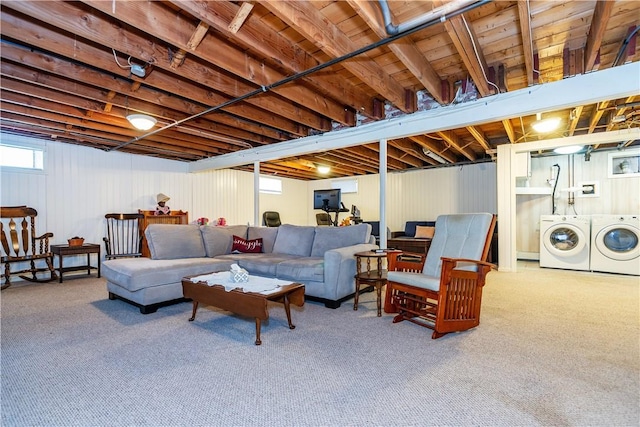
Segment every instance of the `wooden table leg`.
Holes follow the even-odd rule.
[[[353,310],[356,311],[358,310],[358,306],[359,294],[360,284],[358,279],[356,279],[355,282],[355,286],[354,303]]]
[[[260,333],[261,329],[261,321],[260,319],[256,317],[255,319],[256,327],[256,338],[255,345],[261,345]]]
[[[191,321],[194,321],[196,314],[199,302],[195,300],[193,300],[193,306],[192,313],[192,317],[187,320]]]
[[[381,282],[377,282],[376,284],[377,298],[377,317],[381,317],[381,296],[382,288],[383,284]]]
[[[295,325],[292,324],[290,310],[290,304],[289,300],[288,295],[284,295],[283,302],[285,309],[290,330],[291,329],[295,329]]]

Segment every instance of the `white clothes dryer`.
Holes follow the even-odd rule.
[[[540,220],[540,267],[546,267],[586,271],[590,270],[590,217],[586,215],[541,215]]]
[[[640,215],[592,215],[591,269],[594,271],[627,274],[640,276]]]

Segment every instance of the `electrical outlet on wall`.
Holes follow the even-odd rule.
[[[599,181],[587,181],[578,183],[578,189],[575,193],[575,197],[599,197],[600,189]]]

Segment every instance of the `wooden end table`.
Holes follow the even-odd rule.
[[[354,304],[353,311],[358,309],[359,292],[361,285],[370,286],[375,286],[377,294],[377,316],[381,318],[381,297],[382,287],[387,284],[387,270],[384,269],[383,262],[386,258],[389,252],[401,252],[393,250],[385,250],[382,252],[377,252],[371,251],[355,253],[357,273],[355,276],[355,285]],[[376,260],[375,269],[372,270],[371,261]],[[362,264],[366,264],[366,269],[362,270]]]
[[[78,271],[87,270],[87,274],[90,275],[92,269],[97,269],[97,277],[100,278],[100,244],[84,243],[83,245],[75,246],[70,246],[69,244],[51,245],[50,248],[53,254],[58,256],[59,262],[59,283],[63,283],[63,273],[73,271]],[[86,255],[87,257],[87,265],[68,267],[63,267],[63,260],[65,256],[80,255]],[[97,266],[95,267],[91,265],[90,258],[93,253],[97,254]]]
[[[187,277],[182,280],[183,292],[183,297],[192,299],[193,303],[192,317],[188,321],[194,321],[199,303],[213,306],[240,315],[254,318],[256,326],[256,336],[255,345],[261,345],[261,321],[269,318],[267,302],[272,301],[283,303],[290,329],[295,329],[295,325],[291,323],[290,304],[302,307],[304,303],[304,291],[306,287],[302,284],[294,283],[280,287],[277,291],[266,294],[249,292],[238,290],[226,291],[223,285],[210,286],[205,282],[193,282]]]

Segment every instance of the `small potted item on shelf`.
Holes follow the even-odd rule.
[[[68,242],[69,246],[75,247],[76,246],[82,246],[84,242],[84,238],[76,236],[72,237],[73,238],[68,239]]]

